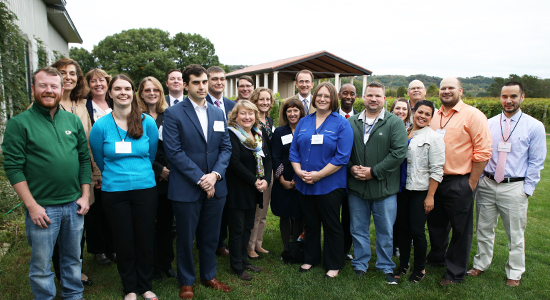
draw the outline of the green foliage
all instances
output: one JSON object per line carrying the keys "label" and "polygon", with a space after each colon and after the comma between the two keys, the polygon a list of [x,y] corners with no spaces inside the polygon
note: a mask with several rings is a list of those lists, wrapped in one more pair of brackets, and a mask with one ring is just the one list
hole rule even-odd
{"label": "green foliage", "polygon": [[270,117],[273,119],[275,128],[279,126],[279,121],[280,99],[280,95],[279,93],[275,93],[273,96],[274,99],[272,108],[271,109],[269,113],[270,113]]}
{"label": "green foliage", "polygon": [[37,44],[38,67],[38,69],[40,69],[48,66],[49,65],[47,57],[46,49],[44,45],[44,42],[39,38],[35,36],[34,39],[36,40]]}
{"label": "green foliage", "polygon": [[[1,68],[0,77],[0,103],[6,103],[7,116],[11,113],[15,115],[24,110],[28,105],[27,90],[25,74],[25,61],[26,41],[20,34],[20,28],[14,23],[17,19],[16,15],[10,11],[4,2],[0,1],[0,64]],[[3,126],[7,120],[3,119],[3,111],[0,111],[0,130],[3,130]]]}
{"label": "green foliage", "polygon": [[438,86],[434,84],[430,84],[428,88],[427,87],[427,92],[426,97],[434,97],[438,96],[439,92]]}
{"label": "green foliage", "polygon": [[527,75],[519,76],[515,74],[510,74],[508,78],[495,77],[493,82],[487,89],[487,91],[491,97],[499,97],[502,87],[506,82],[511,81],[516,81],[521,83],[524,87],[524,91],[526,98],[550,98],[550,79],[542,79],[536,76]]}
{"label": "green foliage", "polygon": [[399,86],[396,91],[396,97],[403,97],[405,96],[407,92],[407,88],[404,86]]}
{"label": "green foliage", "polygon": [[85,74],[89,71],[97,67],[97,63],[93,55],[89,51],[84,48],[71,47],[70,51],[69,52],[69,57],[77,62],[80,66],[83,73]]}
{"label": "green foliage", "polygon": [[218,57],[215,53],[214,45],[210,42],[208,38],[204,38],[198,34],[182,33],[180,32],[173,37],[173,44],[178,54],[175,56],[177,68],[183,70],[187,65],[194,64],[198,64],[206,68],[220,65]]}
{"label": "green foliage", "polygon": [[54,61],[56,61],[62,58],[63,58],[67,57],[62,53],[59,51],[55,50],[53,51],[54,55]]}

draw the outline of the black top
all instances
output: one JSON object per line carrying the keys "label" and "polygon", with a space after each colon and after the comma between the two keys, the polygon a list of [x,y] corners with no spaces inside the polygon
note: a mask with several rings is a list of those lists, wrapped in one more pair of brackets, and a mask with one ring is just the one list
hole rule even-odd
{"label": "black top", "polygon": [[[168,181],[160,181],[160,175],[164,167],[170,169],[170,165],[165,152],[163,142],[160,135],[161,134],[159,131],[159,138],[156,156],[152,164],[154,172],[157,185],[157,190],[158,194],[167,194],[168,190]],[[156,121],[157,128],[159,128],[163,125],[164,117],[164,113],[158,113]],[[147,111],[144,113],[150,115]]]}

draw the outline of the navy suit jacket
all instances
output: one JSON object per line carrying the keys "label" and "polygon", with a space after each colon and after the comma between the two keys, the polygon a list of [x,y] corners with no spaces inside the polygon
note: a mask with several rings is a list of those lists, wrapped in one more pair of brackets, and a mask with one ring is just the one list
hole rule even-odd
{"label": "navy suit jacket", "polygon": [[[215,171],[222,175],[222,180],[217,181],[215,185],[215,197],[225,197],[227,193],[226,181],[224,180],[225,174],[231,155],[231,145],[223,112],[213,105],[207,105],[208,127],[206,142],[200,122],[190,99],[186,97],[183,101],[166,109],[164,113],[163,138],[166,155],[171,165],[169,179],[168,198],[173,201],[188,202],[197,201],[203,191],[197,183],[203,175]],[[214,121],[221,121],[224,125],[224,131],[214,131]]]}
{"label": "navy suit jacket", "polygon": [[[227,118],[229,117],[229,114],[236,104],[236,103],[227,98],[223,97],[223,102]],[[207,102],[217,108],[213,102],[212,98],[207,93],[206,100]]]}

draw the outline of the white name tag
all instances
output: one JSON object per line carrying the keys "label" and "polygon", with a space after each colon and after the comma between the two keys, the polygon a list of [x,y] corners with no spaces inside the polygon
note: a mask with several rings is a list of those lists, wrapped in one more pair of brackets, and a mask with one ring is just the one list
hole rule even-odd
{"label": "white name tag", "polygon": [[447,130],[441,129],[437,129],[436,132],[440,134],[444,137],[445,137],[446,131]]}
{"label": "white name tag", "polygon": [[314,145],[318,144],[320,144],[318,145],[323,144],[323,135],[318,134],[316,135],[312,135],[312,144]]}
{"label": "white name tag", "polygon": [[110,108],[106,109],[105,112],[106,114],[110,114],[112,111],[112,109]]}
{"label": "white name tag", "polygon": [[219,132],[224,132],[225,130],[224,126],[224,122],[222,121],[215,121],[214,124],[214,128],[213,126],[214,131]]}
{"label": "white name tag", "polygon": [[370,134],[365,133],[364,136],[364,143],[366,144],[370,136]]}
{"label": "white name tag", "polygon": [[163,131],[163,125],[161,125],[158,130],[159,140],[163,141],[162,133]]}
{"label": "white name tag", "polygon": [[511,143],[507,142],[499,142],[498,147],[498,151],[501,152],[505,152],[509,153],[511,150]]}
{"label": "white name tag", "polygon": [[293,136],[292,134],[288,134],[286,135],[281,137],[282,144],[284,145],[288,144],[292,142]]}
{"label": "white name tag", "polygon": [[118,154],[128,154],[132,153],[131,142],[127,142],[124,141],[120,142],[115,142],[115,152]]}
{"label": "white name tag", "polygon": [[265,155],[262,149],[261,148],[259,152],[258,150],[258,154],[262,157],[265,157]]}

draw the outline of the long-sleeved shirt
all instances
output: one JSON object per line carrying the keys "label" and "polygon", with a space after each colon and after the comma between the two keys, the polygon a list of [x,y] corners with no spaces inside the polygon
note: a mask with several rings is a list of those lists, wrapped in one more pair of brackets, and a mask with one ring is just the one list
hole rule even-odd
{"label": "long-sleeved shirt", "polygon": [[492,140],[486,116],[482,112],[475,108],[466,104],[461,100],[451,109],[445,112],[443,108],[435,113],[429,126],[434,130],[442,129],[445,130],[444,143],[445,141],[445,154],[446,160],[443,170],[445,175],[463,175],[471,173],[474,162],[479,162],[488,161],[491,156],[492,148],[491,150]]}
{"label": "long-sleeved shirt", "polygon": [[6,174],[12,185],[26,181],[33,197],[40,206],[56,205],[74,201],[81,197],[81,184],[91,184],[91,170],[90,157],[85,133],[81,120],[76,116],[59,108],[52,119],[49,109],[34,104],[32,107],[9,120],[6,127],[2,147],[4,154],[4,166]]}
{"label": "long-sleeved shirt", "polygon": [[[137,140],[127,135],[127,132],[119,128],[114,121],[112,113],[97,120],[92,128],[89,138],[89,142],[97,165],[102,172],[103,180],[101,190],[108,192],[112,192],[134,190],[150,188],[156,185],[154,172],[152,166],[155,157],[158,144],[158,130],[155,122],[153,118],[147,115],[142,121],[143,131],[143,135]],[[131,142],[131,153],[116,153],[116,143],[123,140],[127,143]]]}
{"label": "long-sleeved shirt", "polygon": [[[347,164],[349,160],[353,143],[353,131],[348,121],[336,112],[332,112],[320,126],[316,129],[316,113],[307,116],[301,119],[295,130],[289,155],[290,162],[301,163],[301,169],[307,171],[319,171],[325,167],[329,163],[336,166],[342,166],[339,170],[328,176],[321,179],[313,184],[306,184],[295,175],[296,188],[304,195],[324,195],[338,188],[346,188],[347,178]],[[317,134],[323,135],[323,144],[312,144],[312,136]]]}
{"label": "long-sleeved shirt", "polygon": [[[524,186],[524,192],[529,195],[533,194],[535,187],[540,180],[540,172],[543,168],[547,152],[545,130],[543,124],[520,110],[511,117],[510,128],[511,135],[507,141],[511,143],[511,150],[507,156],[505,170],[505,178],[525,177]],[[499,157],[498,144],[503,141],[503,133],[506,126],[506,116],[502,113],[493,117],[489,121],[490,132],[493,138],[492,149],[492,156],[486,166],[484,171],[493,175],[495,174],[496,166]]]}

